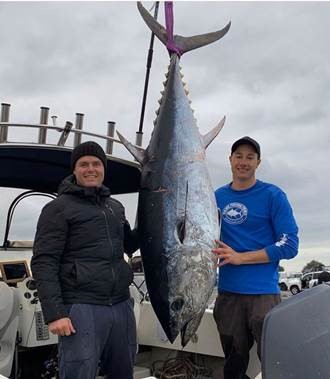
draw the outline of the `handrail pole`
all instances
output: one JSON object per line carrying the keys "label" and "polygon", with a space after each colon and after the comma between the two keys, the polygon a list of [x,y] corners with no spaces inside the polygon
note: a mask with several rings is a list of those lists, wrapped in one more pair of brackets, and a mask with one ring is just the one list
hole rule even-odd
{"label": "handrail pole", "polygon": [[[9,122],[10,107],[11,105],[6,103],[2,103],[1,106],[1,119],[0,117],[1,122]],[[6,125],[1,125],[0,130],[0,143],[2,143],[7,142],[8,134],[8,126]]]}

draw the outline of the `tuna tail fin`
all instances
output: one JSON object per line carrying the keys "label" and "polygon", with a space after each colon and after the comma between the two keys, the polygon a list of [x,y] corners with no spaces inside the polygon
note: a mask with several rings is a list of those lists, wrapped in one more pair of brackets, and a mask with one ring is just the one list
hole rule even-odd
{"label": "tuna tail fin", "polygon": [[[231,25],[230,21],[224,28],[215,32],[208,33],[189,37],[185,37],[178,35],[174,35],[174,42],[181,52],[181,55],[189,51],[209,44],[218,40],[224,36],[228,31]],[[141,2],[137,2],[137,6],[140,13],[145,22],[151,30],[158,38],[165,46],[167,42],[167,33],[165,28],[153,18],[151,14],[144,8]]]}
{"label": "tuna tail fin", "polygon": [[202,138],[205,150],[208,146],[218,134],[224,125],[225,121],[225,115],[222,120],[218,123],[216,127],[214,128],[209,132],[203,136],[202,137]]}
{"label": "tuna tail fin", "polygon": [[215,32],[208,33],[189,37],[184,37],[179,35],[175,35],[174,38],[175,45],[179,48],[182,54],[189,51],[205,46],[218,40],[222,38],[228,31],[231,25],[230,21],[224,28]]}
{"label": "tuna tail fin", "polygon": [[142,166],[145,161],[146,153],[145,149],[142,148],[138,146],[134,145],[127,140],[117,131],[117,136],[118,134],[119,139],[126,148]]}

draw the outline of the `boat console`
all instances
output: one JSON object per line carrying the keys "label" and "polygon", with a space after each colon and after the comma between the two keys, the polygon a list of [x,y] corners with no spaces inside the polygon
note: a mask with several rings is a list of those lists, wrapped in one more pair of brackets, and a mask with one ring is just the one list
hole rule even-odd
{"label": "boat console", "polygon": [[35,281],[31,276],[27,261],[25,260],[17,260],[13,261],[1,261],[0,264],[0,362],[0,373],[9,376],[12,369],[15,353],[15,349],[25,348],[29,348],[54,344],[58,342],[57,336],[50,334],[47,326],[44,321],[41,308]]}
{"label": "boat console", "polygon": [[17,296],[19,304],[19,322],[18,333],[19,345],[25,347],[33,347],[54,344],[58,343],[58,337],[48,332],[48,327],[44,321],[35,281],[32,277],[28,277],[18,284],[14,294]]}

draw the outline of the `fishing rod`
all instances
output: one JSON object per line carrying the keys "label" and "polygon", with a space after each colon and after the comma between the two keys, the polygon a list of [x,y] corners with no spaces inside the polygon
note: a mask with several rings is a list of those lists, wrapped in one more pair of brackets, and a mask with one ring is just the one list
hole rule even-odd
{"label": "fishing rod", "polygon": [[[147,67],[145,79],[141,110],[139,128],[138,132],[136,132],[136,145],[138,146],[142,146],[143,126],[147,96],[149,80],[151,66],[152,64],[153,52],[154,38],[154,34],[152,31],[151,36],[149,48],[147,59],[147,63],[146,67]],[[159,1],[155,2],[154,16],[153,16],[156,21],[158,16]]]}

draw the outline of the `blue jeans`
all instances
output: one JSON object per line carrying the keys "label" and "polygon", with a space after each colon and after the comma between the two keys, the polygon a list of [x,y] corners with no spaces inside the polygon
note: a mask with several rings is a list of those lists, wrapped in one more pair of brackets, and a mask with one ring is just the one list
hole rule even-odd
{"label": "blue jeans", "polygon": [[133,309],[133,299],[128,300],[114,305],[109,306],[89,304],[74,304],[70,305],[69,316],[77,333],[67,336],[59,337],[59,369],[60,379],[95,379],[99,365],[106,378],[117,379],[133,379],[133,368],[137,345],[136,334],[136,327]]}

